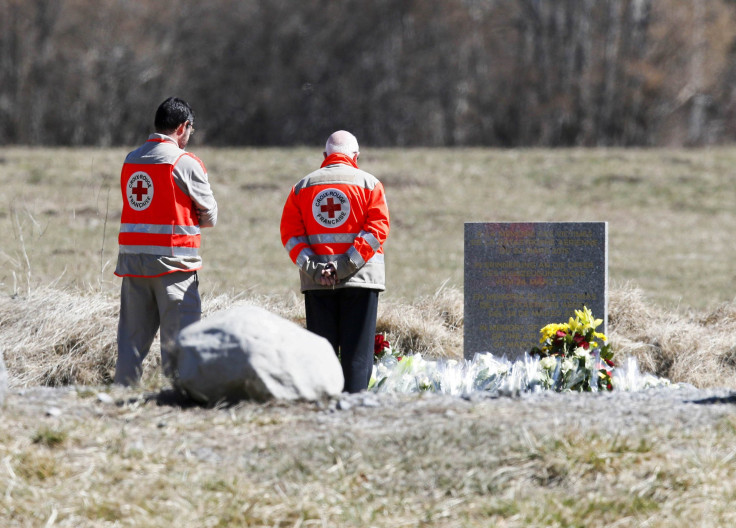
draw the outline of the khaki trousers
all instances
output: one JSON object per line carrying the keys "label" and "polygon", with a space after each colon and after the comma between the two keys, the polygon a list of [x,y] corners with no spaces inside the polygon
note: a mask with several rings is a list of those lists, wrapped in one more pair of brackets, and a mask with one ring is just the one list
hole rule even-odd
{"label": "khaki trousers", "polygon": [[196,272],[176,272],[157,277],[124,277],[121,288],[121,301],[117,340],[118,352],[114,382],[125,385],[138,384],[142,374],[142,364],[149,351],[157,332],[160,328],[161,355],[162,369],[165,376],[172,377],[176,368],[172,354],[179,331],[190,324],[199,321],[201,317],[201,301],[198,289],[198,278]]}

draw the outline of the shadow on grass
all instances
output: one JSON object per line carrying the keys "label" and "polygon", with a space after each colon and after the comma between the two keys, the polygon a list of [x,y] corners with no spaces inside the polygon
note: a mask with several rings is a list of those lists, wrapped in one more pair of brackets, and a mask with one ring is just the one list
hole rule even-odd
{"label": "shadow on grass", "polygon": [[693,403],[701,405],[710,404],[736,404],[736,393],[732,393],[726,396],[714,396],[697,400],[690,400],[686,403]]}
{"label": "shadow on grass", "polygon": [[189,396],[184,392],[173,388],[169,388],[154,392],[145,394],[137,400],[142,399],[145,404],[154,403],[158,406],[170,407],[182,409],[191,409],[195,408],[208,409],[218,409],[234,407],[241,404],[252,403],[257,403],[261,405],[275,405],[279,403],[275,401],[261,402],[246,399],[230,400],[222,400],[207,403],[201,402]]}
{"label": "shadow on grass", "polygon": [[173,389],[164,389],[156,393],[149,393],[144,395],[143,399],[146,404],[154,402],[157,406],[173,407],[182,409],[201,408],[209,408],[213,406],[209,405],[205,405],[196,401],[180,391]]}

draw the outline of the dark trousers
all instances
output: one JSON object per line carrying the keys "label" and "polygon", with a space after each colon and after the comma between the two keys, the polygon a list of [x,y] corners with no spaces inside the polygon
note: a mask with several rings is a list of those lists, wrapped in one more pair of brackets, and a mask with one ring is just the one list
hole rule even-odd
{"label": "dark trousers", "polygon": [[379,291],[361,288],[345,288],[332,290],[305,291],[305,304],[307,329],[327,339],[332,345],[340,359],[345,380],[344,392],[354,393],[367,389],[372,374],[376,325],[378,300]]}

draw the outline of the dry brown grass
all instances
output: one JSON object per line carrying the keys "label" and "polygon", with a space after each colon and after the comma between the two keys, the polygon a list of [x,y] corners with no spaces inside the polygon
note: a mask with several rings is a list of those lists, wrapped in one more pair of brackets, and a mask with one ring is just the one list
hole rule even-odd
{"label": "dry brown grass", "polygon": [[[24,387],[39,385],[102,385],[110,382],[115,362],[118,301],[116,296],[100,292],[74,292],[52,288],[33,289],[28,296],[0,297],[0,350],[4,350],[11,386]],[[690,383],[698,387],[736,387],[736,305],[724,304],[709,312],[667,311],[648,302],[641,290],[624,285],[609,291],[609,336],[618,361],[630,356],[636,358],[642,370],[673,381]],[[463,301],[461,292],[452,288],[441,288],[434,295],[416,298],[412,303],[389,300],[380,302],[377,330],[386,333],[391,343],[405,354],[420,353],[431,359],[446,358],[463,359]],[[204,315],[242,303],[255,304],[303,325],[304,311],[301,298],[290,294],[278,296],[224,294],[203,297]],[[166,386],[168,381],[160,377],[158,343],[154,345],[145,363],[144,386],[151,388]]]}
{"label": "dry brown grass", "polygon": [[622,288],[611,291],[609,306],[610,338],[618,359],[631,356],[636,358],[642,370],[674,381],[690,383],[698,387],[736,387],[736,306],[732,303],[725,303],[710,311],[696,312],[667,311],[647,301],[641,289]]}
{"label": "dry brown grass", "polygon": [[[50,288],[32,289],[28,295],[0,297],[0,350],[4,350],[11,386],[24,387],[39,385],[98,385],[110,383],[114,367],[119,298],[102,292],[73,292]],[[415,304],[388,302],[379,304],[378,331],[386,332],[393,344],[403,350],[424,354],[430,357],[462,357],[462,297],[458,291],[443,289],[431,297],[418,299]],[[304,311],[302,299],[294,295],[268,296],[221,294],[216,296],[205,296],[203,300],[204,316],[240,303],[255,304],[303,325]],[[144,385],[151,387],[165,383],[157,374],[160,359],[157,340],[145,362]]]}
{"label": "dry brown grass", "polygon": [[61,289],[44,288],[31,290],[29,295],[2,298],[0,302],[0,349],[5,350],[5,360],[9,369],[11,385],[23,386],[79,384],[84,385],[97,385],[110,382],[112,378],[109,373],[114,366],[116,350],[116,334],[118,307],[112,298],[98,293],[72,293]]}
{"label": "dry brown grass", "polygon": [[416,298],[413,303],[391,301],[379,302],[379,317],[377,323],[377,332],[385,332],[391,344],[399,350],[422,354],[431,358],[450,358],[461,359],[463,355],[463,296],[457,289],[443,287],[433,295]]}

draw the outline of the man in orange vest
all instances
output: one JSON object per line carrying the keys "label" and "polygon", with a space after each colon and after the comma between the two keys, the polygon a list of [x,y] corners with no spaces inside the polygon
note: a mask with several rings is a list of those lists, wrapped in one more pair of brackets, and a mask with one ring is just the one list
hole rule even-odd
{"label": "man in orange vest", "polygon": [[162,370],[168,377],[176,371],[170,354],[180,329],[201,319],[201,303],[196,272],[203,264],[198,252],[200,245],[200,228],[215,226],[217,219],[217,205],[208,181],[208,174],[201,160],[184,150],[194,132],[194,114],[189,104],[179,98],[168,98],[158,107],[155,117],[155,131],[142,146],[128,154],[122,169],[121,182],[123,205],[119,238],[119,252],[115,275],[122,277],[120,314],[118,330],[118,353],[114,382],[132,386],[140,381],[143,362],[160,327]]}
{"label": "man in orange vest", "polygon": [[379,292],[385,290],[385,273],[383,244],[389,233],[389,215],[383,185],[372,175],[358,168],[359,148],[357,140],[351,133],[341,130],[332,134],[327,141],[321,168],[302,179],[292,188],[284,206],[280,228],[282,242],[290,257],[300,270],[301,290],[305,296],[306,321],[307,329],[326,338],[339,356],[345,380],[344,391],[354,393],[366,389],[372,372],[378,298]]}

